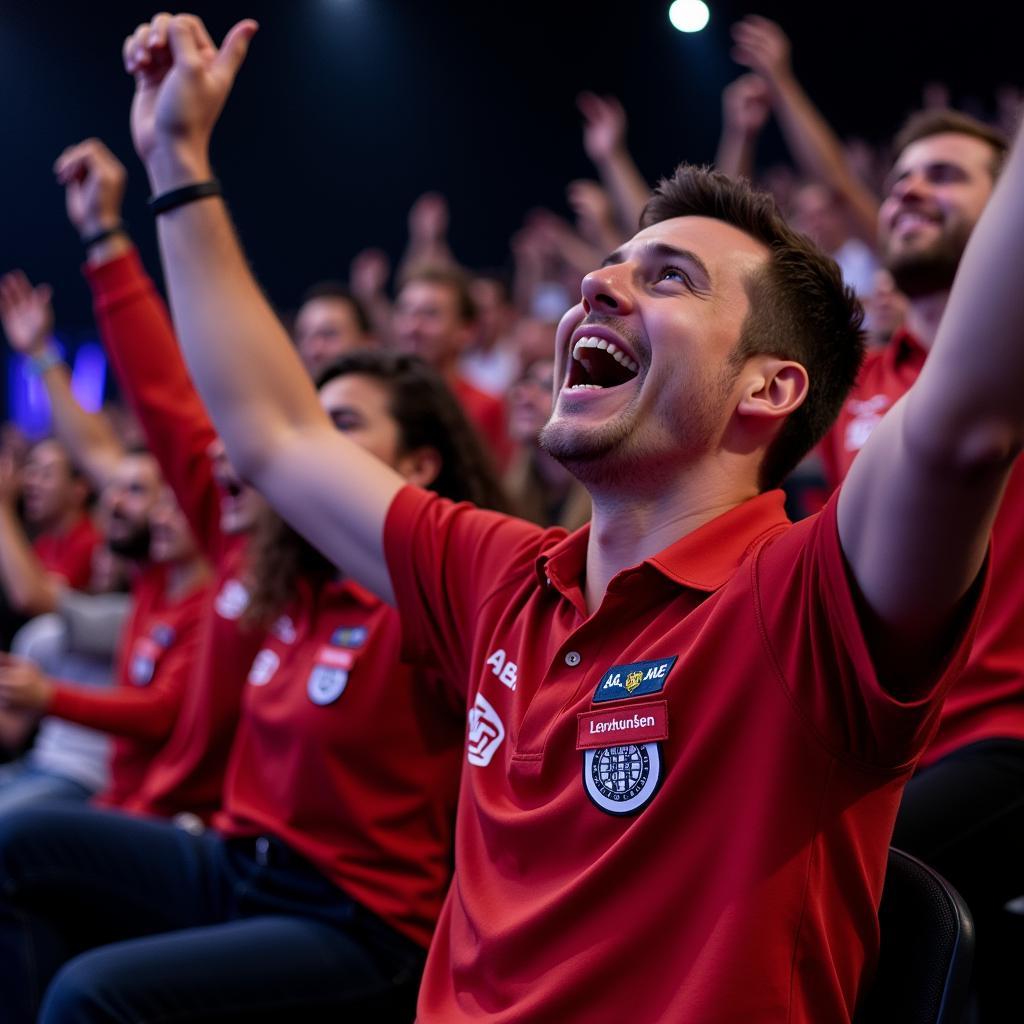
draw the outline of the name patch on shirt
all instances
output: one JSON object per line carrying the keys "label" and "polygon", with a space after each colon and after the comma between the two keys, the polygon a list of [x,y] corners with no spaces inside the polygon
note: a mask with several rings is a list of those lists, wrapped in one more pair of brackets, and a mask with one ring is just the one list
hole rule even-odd
{"label": "name patch on shirt", "polygon": [[362,647],[366,642],[368,635],[368,627],[360,626],[354,627],[340,627],[334,631],[330,639],[330,643],[337,647],[355,649]]}
{"label": "name patch on shirt", "polygon": [[644,744],[650,742],[666,740],[668,736],[668,702],[663,700],[620,708],[578,713],[577,751],[605,747],[610,743],[627,744]]}
{"label": "name patch on shirt", "polygon": [[613,666],[603,675],[598,685],[593,698],[593,703],[643,696],[661,691],[670,672],[677,660],[677,655],[667,658]]}

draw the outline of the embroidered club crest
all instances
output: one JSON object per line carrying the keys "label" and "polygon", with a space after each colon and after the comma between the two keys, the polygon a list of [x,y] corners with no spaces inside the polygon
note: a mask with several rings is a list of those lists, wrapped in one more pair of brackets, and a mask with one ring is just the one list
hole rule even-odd
{"label": "embroidered club crest", "polygon": [[249,602],[249,594],[247,589],[239,580],[231,578],[225,581],[217,595],[214,604],[215,610],[222,618],[233,621],[239,619],[245,611]]}
{"label": "embroidered club crest", "polygon": [[272,678],[280,664],[280,657],[275,651],[268,649],[263,649],[256,654],[246,681],[251,685],[258,686],[266,685]]}
{"label": "embroidered club crest", "polygon": [[326,706],[336,701],[346,689],[354,657],[351,652],[326,645],[320,648],[315,664],[307,681],[307,694],[312,703],[319,706]]}
{"label": "embroidered club crest", "polygon": [[638,812],[650,802],[658,787],[661,775],[660,743],[652,742],[641,744],[632,744],[585,750],[583,758],[583,781],[588,796],[599,809],[612,815],[629,815]]}

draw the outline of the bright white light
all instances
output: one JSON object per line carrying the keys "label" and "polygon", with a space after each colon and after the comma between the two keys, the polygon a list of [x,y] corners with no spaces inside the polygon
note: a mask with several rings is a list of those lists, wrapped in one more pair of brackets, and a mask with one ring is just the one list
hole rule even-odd
{"label": "bright white light", "polygon": [[709,22],[710,12],[706,3],[701,0],[674,0],[669,9],[669,19],[674,28],[682,32],[693,33],[703,30]]}

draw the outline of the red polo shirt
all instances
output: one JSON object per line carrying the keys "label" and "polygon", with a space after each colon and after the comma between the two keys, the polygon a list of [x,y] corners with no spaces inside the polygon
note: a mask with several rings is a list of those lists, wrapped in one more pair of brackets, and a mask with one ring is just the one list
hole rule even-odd
{"label": "red polo shirt", "polygon": [[173,733],[152,763],[143,784],[126,804],[129,810],[167,816],[186,810],[208,819],[220,805],[223,781],[247,671],[260,644],[263,631],[242,622],[249,598],[244,582],[246,536],[226,536],[220,529],[220,493],[213,479],[208,449],[216,435],[182,359],[166,308],[134,250],[101,266],[86,268],[100,332],[123,390],[141,423],[149,445],[215,574],[206,605],[200,611],[196,655],[191,666],[192,674]]}
{"label": "red polo shirt", "polygon": [[418,1006],[421,1024],[599,1021],[820,1024],[850,1021],[862,979],[878,952],[877,909],[893,822],[903,786],[936,723],[940,700],[966,655],[966,638],[939,679],[913,703],[899,703],[880,686],[866,648],[839,543],[834,499],[821,515],[790,526],[778,491],[748,501],[612,580],[600,608],[588,617],[582,592],[588,527],[570,536],[442,500],[408,486],[395,498],[385,526],[385,547],[409,652],[459,684],[468,705],[467,749],[457,822],[456,874],[429,957]]}
{"label": "red polo shirt", "polygon": [[109,788],[96,799],[107,806],[122,806],[137,791],[152,760],[171,734],[196,655],[200,612],[208,599],[207,588],[201,587],[174,601],[166,597],[166,566],[156,565],[141,573],[132,589],[133,607],[122,633],[113,691],[58,683],[47,713],[114,735]]}
{"label": "red polo shirt", "polygon": [[228,836],[274,834],[311,862],[335,884],[406,936],[426,947],[430,941],[451,876],[453,822],[462,756],[462,713],[451,694],[400,660],[401,641],[398,617],[392,609],[352,582],[329,584],[314,602],[308,589],[271,628],[247,675],[242,714],[226,778],[223,809],[213,823]]}
{"label": "red polo shirt", "polygon": [[36,537],[32,546],[43,567],[49,572],[62,578],[71,589],[88,591],[91,578],[93,552],[102,539],[93,521],[87,514],[82,514],[65,533],[46,532]]}
{"label": "red polo shirt", "polygon": [[[938,732],[921,760],[924,767],[968,744],[997,737],[1024,740],[1024,572],[1024,462],[1018,460],[1010,477],[991,535],[991,577],[984,611],[967,666],[945,702]],[[924,365],[926,353],[912,335],[901,330],[884,349],[869,353],[855,386],[821,447],[830,485],[837,487],[878,421],[913,384]]]}

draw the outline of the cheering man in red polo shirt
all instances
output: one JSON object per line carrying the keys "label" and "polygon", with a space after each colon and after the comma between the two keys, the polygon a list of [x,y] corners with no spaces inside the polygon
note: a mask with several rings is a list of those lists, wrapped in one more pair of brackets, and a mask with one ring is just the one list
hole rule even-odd
{"label": "cheering man in red polo shirt", "polygon": [[192,372],[235,463],[293,523],[351,575],[399,606],[407,652],[441,669],[468,704],[467,754],[456,840],[456,876],[432,946],[418,1006],[421,1022],[580,1021],[849,1021],[878,944],[876,909],[898,797],[936,722],[941,700],[966,658],[991,521],[1021,441],[1024,301],[1015,270],[1024,230],[1024,152],[1016,151],[970,245],[927,366],[903,402],[879,424],[837,495],[819,516],[790,526],[774,486],[833,419],[860,361],[859,314],[834,265],[786,227],[769,201],[719,176],[683,167],[657,190],[635,235],[584,280],[582,302],[565,315],[557,335],[557,401],[543,441],[590,490],[593,524],[570,536],[422,493],[333,431],[291,346],[247,268],[208,165],[208,140],[256,26],[242,21],[217,49],[196,17],[159,15],[125,42],[125,61],[136,80],[132,133],[150,176],[174,315]]}

